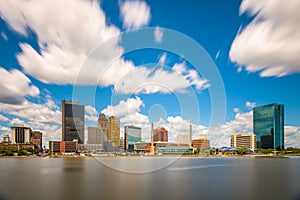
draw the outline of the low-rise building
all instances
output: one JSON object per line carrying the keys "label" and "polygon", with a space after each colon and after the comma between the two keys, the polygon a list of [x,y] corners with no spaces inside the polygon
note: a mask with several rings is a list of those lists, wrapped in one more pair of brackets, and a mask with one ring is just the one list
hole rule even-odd
{"label": "low-rise building", "polygon": [[210,149],[210,142],[205,135],[202,135],[198,138],[200,139],[196,139],[192,140],[192,147],[197,149],[199,150],[203,150]]}
{"label": "low-rise building", "polygon": [[49,141],[49,149],[50,153],[68,153],[75,152],[77,151],[77,147],[78,143],[74,141]]}

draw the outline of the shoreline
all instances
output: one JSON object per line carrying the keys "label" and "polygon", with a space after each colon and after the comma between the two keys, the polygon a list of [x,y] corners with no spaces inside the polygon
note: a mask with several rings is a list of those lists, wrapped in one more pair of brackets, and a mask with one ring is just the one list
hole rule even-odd
{"label": "shoreline", "polygon": [[26,158],[35,159],[46,159],[50,158],[57,159],[55,158],[72,159],[80,159],[101,158],[117,158],[115,159],[122,158],[141,158],[139,159],[148,158],[200,158],[250,158],[283,158],[296,157],[300,157],[300,154],[296,154],[282,155],[262,154],[264,155],[242,155],[244,156],[238,155],[221,155],[207,156],[187,155],[161,155],[133,156],[83,156],[44,156],[46,157],[40,156],[0,156],[0,160],[2,157],[3,159],[8,158],[22,159]]}

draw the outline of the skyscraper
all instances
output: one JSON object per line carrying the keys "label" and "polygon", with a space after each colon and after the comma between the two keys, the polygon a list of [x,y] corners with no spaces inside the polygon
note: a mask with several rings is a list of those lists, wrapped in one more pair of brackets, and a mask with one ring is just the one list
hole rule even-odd
{"label": "skyscraper", "polygon": [[112,116],[108,119],[106,117],[103,113],[99,115],[98,122],[98,127],[105,135],[106,133],[107,138],[115,147],[119,147],[120,143],[120,120],[115,118],[116,117]]}
{"label": "skyscraper", "polygon": [[84,105],[80,105],[79,103],[70,101],[63,100],[62,103],[62,140],[65,141],[69,141],[78,140],[79,145],[84,143]]}
{"label": "skyscraper", "polygon": [[257,147],[257,148],[261,148],[266,149],[270,148],[279,150],[284,149],[284,105],[282,104],[277,104],[273,103],[275,104],[263,105],[265,106],[255,107],[253,110],[253,126],[254,134],[256,135]]}
{"label": "skyscraper", "polygon": [[108,120],[108,138],[112,143],[114,146],[119,147],[120,141],[120,120],[116,118],[113,116],[111,116]]}
{"label": "skyscraper", "polygon": [[125,141],[124,150],[126,151],[130,151],[130,152],[134,151],[134,144],[137,142],[141,142],[141,128],[133,126],[126,126],[124,127],[125,131]]}

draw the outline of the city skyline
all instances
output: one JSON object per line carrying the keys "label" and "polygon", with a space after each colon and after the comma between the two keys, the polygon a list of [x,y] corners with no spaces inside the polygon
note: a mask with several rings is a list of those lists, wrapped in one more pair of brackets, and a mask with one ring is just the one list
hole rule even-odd
{"label": "city skyline", "polygon": [[[153,1],[90,1],[76,0],[71,3],[62,1],[52,2],[45,1],[39,2],[24,1],[19,3],[7,2],[0,2],[0,44],[2,48],[0,59],[0,137],[10,133],[10,126],[25,125],[42,132],[44,145],[50,140],[62,140],[62,100],[66,99],[78,102],[85,106],[85,143],[87,139],[87,127],[95,127],[100,113],[120,119],[120,131],[124,136],[124,125],[134,125],[142,128],[142,137],[149,137],[151,122],[155,122],[156,127],[164,127],[169,131],[169,141],[175,141],[176,136],[182,133],[189,134],[189,124],[193,124],[193,138],[197,138],[203,133],[209,137],[211,146],[230,146],[230,136],[234,133],[252,133],[253,107],[276,103],[285,105],[285,147],[300,147],[300,93],[293,87],[300,77],[298,35],[289,35],[297,32],[299,15],[297,9],[293,10],[283,3],[275,1],[268,2],[242,1],[231,0],[226,2],[219,0],[188,3],[181,1],[172,1],[171,8],[169,2]],[[225,90],[225,98],[220,100],[226,109],[220,115],[224,115],[224,120],[211,127],[213,100],[211,96],[215,86],[213,81],[201,70],[204,66],[194,66],[188,59],[188,55],[181,55],[162,49],[144,49],[128,52],[132,47],[126,43],[126,34],[118,37],[122,33],[141,33],[135,28],[146,28],[152,27],[150,36],[144,38],[155,44],[164,44],[172,30],[183,34],[200,45],[215,64]],[[90,52],[103,43],[105,48],[95,62],[102,64],[98,67],[83,69],[83,63],[93,62],[89,58]],[[270,8],[281,8],[282,12],[272,12]],[[292,7],[300,6],[297,1],[291,1]],[[286,17],[292,15],[296,17],[287,21]],[[110,71],[103,70],[110,63]],[[177,39],[178,45],[185,46]],[[113,57],[115,62],[109,63]],[[92,97],[88,91],[94,92]]]}

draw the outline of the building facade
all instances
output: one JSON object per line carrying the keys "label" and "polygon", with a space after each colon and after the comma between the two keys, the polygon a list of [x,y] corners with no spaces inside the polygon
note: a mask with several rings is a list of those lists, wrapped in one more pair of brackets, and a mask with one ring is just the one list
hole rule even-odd
{"label": "building facade", "polygon": [[[107,119],[105,115],[103,113],[99,115],[98,122],[98,127],[105,135],[106,133],[107,140],[111,142],[113,146],[118,147],[119,147],[120,143],[120,120],[112,116]],[[105,142],[107,142],[106,140]]]}
{"label": "building facade", "polygon": [[88,127],[88,139],[87,144],[99,144],[103,145],[106,140],[107,142],[107,137],[105,132],[100,128],[96,127]]}
{"label": "building facade", "polygon": [[77,150],[78,143],[77,142],[69,141],[49,141],[49,150],[51,154],[56,153],[75,153]]}
{"label": "building facade", "polygon": [[125,141],[124,150],[127,151],[131,152],[134,151],[134,144],[137,142],[141,142],[141,128],[133,126],[125,126],[124,129],[125,137]]}
{"label": "building facade", "polygon": [[98,126],[97,126],[103,133],[104,134],[107,136],[108,134],[108,120],[105,115],[105,113],[104,115],[103,113],[99,115],[98,122]]}
{"label": "building facade", "polygon": [[168,131],[163,127],[159,127],[153,130],[153,141],[156,142],[160,141],[163,142],[168,142]]}
{"label": "building facade", "polygon": [[210,149],[210,142],[205,135],[202,135],[198,138],[200,139],[196,139],[192,140],[192,147],[197,149],[199,150],[203,150]]}
{"label": "building facade", "polygon": [[114,146],[119,147],[120,141],[120,120],[116,118],[113,116],[111,116],[108,120],[108,138],[112,143]]}
{"label": "building facade", "polygon": [[41,149],[43,148],[42,143],[42,134],[43,136],[42,132],[38,131],[32,131],[30,139],[30,142],[35,145],[40,149]]}
{"label": "building facade", "polygon": [[84,105],[80,105],[79,103],[70,101],[63,100],[62,103],[62,140],[65,141],[72,141],[77,139],[78,143],[83,144],[84,142]]}
{"label": "building facade", "polygon": [[265,106],[255,107],[253,110],[253,127],[254,133],[256,136],[257,148],[261,148],[266,149],[270,148],[280,150],[284,149],[284,105],[282,104],[277,104],[273,103],[275,104],[263,105]]}
{"label": "building facade", "polygon": [[253,151],[256,149],[256,135],[254,134],[232,134],[231,137],[231,147],[237,147],[235,148],[244,147],[242,146],[249,148]]}
{"label": "building facade", "polygon": [[12,144],[30,144],[30,138],[32,131],[30,127],[22,126],[12,126],[11,128]]}

